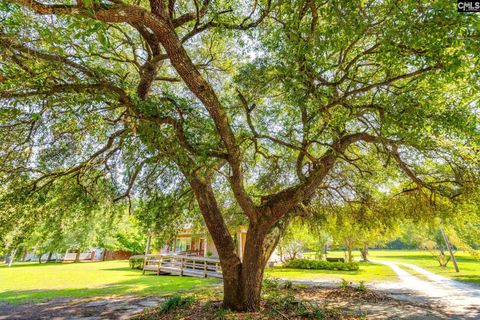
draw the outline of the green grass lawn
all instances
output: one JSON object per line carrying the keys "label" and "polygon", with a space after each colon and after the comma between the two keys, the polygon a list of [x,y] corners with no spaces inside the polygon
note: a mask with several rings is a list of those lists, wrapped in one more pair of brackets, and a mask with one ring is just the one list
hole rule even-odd
{"label": "green grass lawn", "polygon": [[129,269],[127,261],[108,261],[106,262],[78,263],[50,263],[41,265],[34,263],[22,263],[14,264],[10,269],[6,266],[0,266],[0,302],[17,303],[35,300],[35,301],[60,297],[82,297],[104,295],[123,295],[127,294],[144,295],[163,295],[204,286],[219,280],[187,277],[169,276],[142,275],[142,271]]}
{"label": "green grass lawn", "polygon": [[[451,262],[444,268],[439,267],[438,263],[428,251],[416,250],[370,250],[370,259],[397,261],[416,265],[434,273],[457,280],[476,284],[480,286],[480,260],[474,258],[465,252],[457,252],[456,255],[461,273],[456,273]],[[349,281],[364,281],[368,282],[385,280],[390,281],[398,281],[398,279],[393,271],[387,266],[370,263],[360,263],[360,270],[355,272],[347,271],[311,270],[279,268],[267,269],[266,274],[273,277],[295,280],[307,280],[322,279],[326,280],[331,279],[336,280],[342,278]],[[344,257],[344,251],[329,251],[327,257]],[[415,271],[403,266],[399,266],[410,273],[423,279],[425,277],[420,275]],[[315,258],[315,252],[308,252],[303,254],[304,258]],[[360,252],[355,250],[354,257],[357,261],[360,257]]]}
{"label": "green grass lawn", "polygon": [[[60,297],[84,297],[104,295],[123,295],[127,294],[144,295],[164,295],[176,292],[202,288],[219,280],[187,277],[147,275],[143,276],[141,271],[129,269],[127,261],[110,261],[102,262],[70,264],[50,263],[41,265],[34,263],[16,263],[10,268],[0,265],[0,302],[17,303],[28,301],[35,301]],[[428,252],[423,251],[389,250],[370,250],[370,259],[398,261],[414,264],[432,272],[461,281],[466,281],[480,285],[480,261],[468,256],[468,254],[459,252],[457,256],[461,272],[456,274],[450,262],[448,268],[440,268],[437,263]],[[387,266],[371,263],[360,263],[360,271],[342,271],[291,269],[278,267],[266,269],[266,276],[294,280],[338,280],[343,279],[356,282],[361,281],[371,282],[378,281],[399,281],[393,271]],[[329,257],[343,257],[343,252],[329,252]],[[354,253],[359,258],[359,252]],[[405,269],[414,274],[411,269]]]}
{"label": "green grass lawn", "polygon": [[275,278],[279,278],[291,280],[337,280],[344,279],[351,282],[366,281],[364,282],[393,281],[397,281],[399,280],[395,273],[387,266],[379,264],[369,263],[360,263],[360,267],[358,271],[343,271],[321,270],[294,269],[277,267],[266,269],[266,275]]}
{"label": "green grass lawn", "polygon": [[[468,282],[480,285],[480,260],[474,258],[465,252],[458,252],[455,254],[459,266],[460,272],[456,273],[451,261],[446,268],[441,268],[437,262],[428,251],[414,250],[370,250],[370,258],[372,259],[396,261],[408,263],[416,265],[434,273],[457,280]],[[404,269],[411,273],[415,273],[410,268]]]}

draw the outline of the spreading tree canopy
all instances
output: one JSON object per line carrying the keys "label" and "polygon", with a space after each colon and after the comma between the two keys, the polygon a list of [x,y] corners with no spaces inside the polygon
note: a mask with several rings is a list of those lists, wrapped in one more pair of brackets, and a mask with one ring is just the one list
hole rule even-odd
{"label": "spreading tree canopy", "polygon": [[[95,175],[110,178],[117,191],[115,201],[159,199],[193,196],[219,252],[224,278],[224,306],[242,311],[258,308],[264,266],[289,220],[296,215],[306,215],[311,199],[335,189],[345,193],[353,171],[368,180],[368,171],[379,164],[396,169],[389,183],[409,183],[408,189],[421,189],[430,194],[458,195],[461,182],[471,181],[478,167],[479,126],[478,117],[479,70],[477,54],[480,50],[478,15],[458,13],[452,1],[370,1],[262,0],[256,1],[162,0],[0,0],[0,179],[7,188],[27,188],[33,192],[53,185],[58,178],[71,179],[87,188],[96,182]],[[224,220],[224,212],[243,213],[249,227],[242,262]]]}

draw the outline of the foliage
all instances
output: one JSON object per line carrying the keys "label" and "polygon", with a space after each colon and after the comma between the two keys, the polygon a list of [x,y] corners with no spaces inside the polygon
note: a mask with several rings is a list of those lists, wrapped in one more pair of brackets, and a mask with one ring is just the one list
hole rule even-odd
{"label": "foliage", "polygon": [[130,268],[134,269],[138,269],[143,270],[144,262],[145,257],[142,255],[134,255],[129,258],[129,264]]}
{"label": "foliage", "polygon": [[338,270],[351,271],[355,271],[359,270],[359,264],[356,262],[333,262],[323,261],[304,259],[297,259],[289,261],[285,264],[285,268],[309,269],[326,270]]}
{"label": "foliage", "polygon": [[[360,179],[370,183],[372,172],[389,171],[378,191],[396,189],[421,193],[423,198],[458,197],[464,185],[478,178],[479,112],[478,15],[457,13],[450,1],[291,1],[179,1],[167,8],[154,2],[56,1],[44,3],[20,0],[0,3],[0,100],[0,183],[5,189],[29,191],[2,208],[0,242],[14,248],[32,229],[32,224],[49,219],[35,208],[35,199],[60,178],[77,185],[83,201],[102,183],[108,190],[101,208],[79,210],[109,215],[103,204],[121,202],[138,215],[143,228],[155,228],[166,237],[185,220],[198,223],[202,214],[224,264],[223,274],[232,278],[233,289],[224,292],[245,300],[250,293],[234,280],[260,283],[263,272],[261,263],[241,264],[227,226],[229,221],[247,221],[251,230],[261,229],[243,253],[256,261],[265,261],[292,216],[308,216],[311,203],[342,208],[352,194],[350,186]],[[94,242],[92,233],[72,228],[79,247]],[[354,221],[336,219],[346,230],[357,231]],[[57,220],[74,221],[77,215],[64,216],[50,211]],[[417,208],[418,216],[431,217],[440,213]],[[255,287],[255,308],[259,307],[260,287]],[[238,278],[238,267],[252,279]],[[355,209],[354,219],[370,211]],[[348,241],[348,248],[354,246],[354,239]]]}
{"label": "foliage", "polygon": [[289,280],[286,280],[284,283],[283,287],[287,290],[289,290],[293,288],[293,282]]}
{"label": "foliage", "polygon": [[278,253],[283,263],[293,259],[300,258],[302,253],[311,250],[317,251],[317,258],[321,258],[325,249],[325,247],[331,238],[329,234],[322,227],[315,223],[310,224],[302,219],[296,219],[289,225],[284,234],[280,239],[278,245],[277,244]]}
{"label": "foliage", "polygon": [[[359,265],[359,270],[355,271],[326,270],[310,269],[296,269],[279,267],[269,268],[265,270],[266,277],[269,278],[271,277],[285,280],[298,281],[308,281],[312,279],[322,279],[326,281],[340,281],[342,278],[352,282],[367,281],[365,282],[386,281],[396,281],[398,278],[391,268],[385,265],[366,262],[368,263],[361,262]],[[425,259],[431,259],[428,255]]]}
{"label": "foliage", "polygon": [[345,289],[349,288],[350,286],[350,282],[349,282],[346,280],[342,278],[340,284],[340,288]]}
{"label": "foliage", "polygon": [[360,281],[358,286],[356,287],[355,288],[356,291],[364,292],[367,291],[367,286],[366,288],[365,283],[364,281]]}
{"label": "foliage", "polygon": [[331,236],[332,243],[336,248],[346,248],[346,258],[350,263],[353,259],[352,250],[360,247],[363,260],[366,261],[369,247],[381,245],[395,237],[398,232],[399,227],[399,223],[405,219],[405,213],[400,214],[391,208],[397,204],[391,193],[382,193],[378,191],[379,186],[373,181],[369,181],[368,184],[363,181],[356,181],[356,185],[352,185],[351,189],[352,193],[349,200],[341,204],[336,204],[326,207],[317,203],[315,209],[313,223],[317,229],[321,228]]}
{"label": "foliage", "polygon": [[273,291],[265,296],[265,307],[271,315],[287,317],[284,315],[287,314],[292,318],[299,317],[309,319],[325,319],[327,314],[330,312],[313,304],[308,301],[296,299],[287,289],[285,292],[279,291]]}
{"label": "foliage", "polygon": [[280,284],[278,279],[276,278],[267,277],[263,279],[263,286],[264,290],[277,289],[279,288]]}
{"label": "foliage", "polygon": [[110,202],[111,186],[104,180],[98,178],[96,187],[88,192],[80,185],[73,181],[65,179],[56,180],[50,186],[30,194],[20,189],[14,189],[4,194],[2,200],[4,204],[0,216],[2,234],[0,240],[8,248],[23,247],[26,252],[34,248],[38,254],[49,252],[59,252],[73,248],[81,250],[89,249],[93,246],[106,246],[115,233],[117,224],[124,211],[121,205],[114,205]]}
{"label": "foliage", "polygon": [[421,249],[424,249],[429,251],[433,257],[433,258],[437,260],[441,268],[442,267],[446,267],[451,258],[449,254],[445,255],[446,245],[443,239],[439,239],[433,240],[430,238],[424,238],[420,246]]}
{"label": "foliage", "polygon": [[162,304],[161,308],[161,312],[166,313],[171,312],[178,308],[186,307],[192,304],[195,300],[192,296],[184,297],[183,297],[179,295],[175,295],[166,299]]}

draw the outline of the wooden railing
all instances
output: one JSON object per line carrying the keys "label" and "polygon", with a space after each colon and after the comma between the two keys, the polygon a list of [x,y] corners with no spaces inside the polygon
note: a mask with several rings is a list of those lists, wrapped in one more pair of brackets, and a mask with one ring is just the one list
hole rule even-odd
{"label": "wooden railing", "polygon": [[163,274],[171,274],[183,276],[186,275],[190,276],[203,277],[205,278],[210,277],[222,278],[223,276],[221,272],[220,261],[216,259],[201,257],[177,255],[160,254],[162,255],[146,255],[145,258],[143,271],[155,271],[158,275]]}

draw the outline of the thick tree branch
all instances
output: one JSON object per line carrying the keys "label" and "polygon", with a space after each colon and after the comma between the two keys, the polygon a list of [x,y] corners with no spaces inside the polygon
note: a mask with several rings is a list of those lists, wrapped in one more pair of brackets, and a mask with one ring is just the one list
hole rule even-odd
{"label": "thick tree branch", "polygon": [[309,199],[331,170],[336,162],[339,154],[341,154],[352,144],[356,142],[361,141],[372,143],[381,143],[386,140],[379,137],[373,136],[367,133],[355,133],[342,137],[331,145],[331,149],[329,150],[320,158],[309,176],[305,178],[305,181],[296,186],[283,190],[275,194],[268,196],[262,206],[263,212],[268,215],[278,219],[284,215],[297,204]]}
{"label": "thick tree branch", "polygon": [[[153,32],[164,48],[173,66],[189,88],[204,104],[211,116],[228,154],[228,161],[232,169],[232,176],[230,180],[235,197],[246,214],[250,217],[256,216],[256,209],[251,199],[245,190],[243,182],[242,154],[231,129],[227,115],[215,92],[211,86],[202,76],[186,52],[177,36],[173,25],[166,19],[148,11],[138,6],[121,4],[116,3],[108,6],[102,5],[94,5],[89,8],[78,6],[71,6],[45,5],[33,0],[12,0],[12,2],[18,3],[30,8],[40,14],[53,14],[82,16],[107,22],[117,23],[121,22],[128,23],[133,26],[144,26]],[[266,15],[266,9],[259,20],[245,26],[257,25]]]}
{"label": "thick tree branch", "polygon": [[6,36],[0,33],[0,45],[10,49],[14,49],[27,55],[33,57],[38,58],[54,63],[60,63],[63,65],[71,67],[79,71],[89,77],[93,78],[97,77],[94,72],[83,65],[70,60],[62,56],[42,52],[30,47],[20,43],[16,40]]}
{"label": "thick tree branch", "polygon": [[[99,163],[98,158],[107,151],[111,150],[114,145],[115,140],[123,135],[128,129],[121,129],[108,136],[107,143],[91,155],[88,158],[77,165],[72,167],[65,170],[51,172],[44,175],[38,178],[32,183],[34,191],[39,187],[39,184],[45,180],[48,181],[41,186],[43,186],[52,182],[61,177],[69,175],[91,167]],[[109,154],[110,156],[114,153],[110,152]],[[105,159],[101,160],[104,161]]]}

